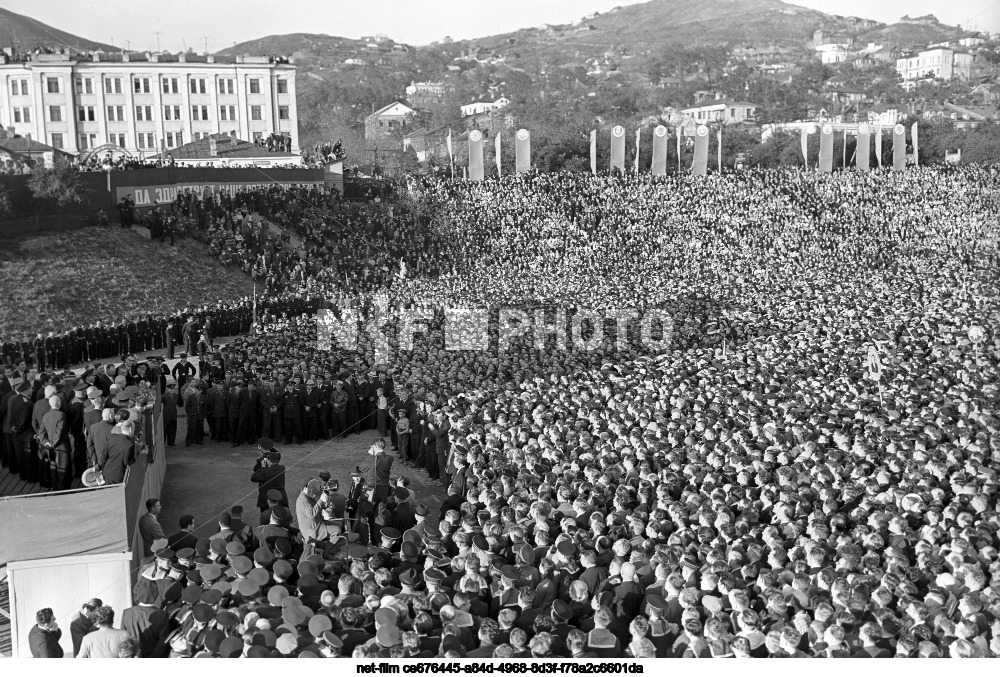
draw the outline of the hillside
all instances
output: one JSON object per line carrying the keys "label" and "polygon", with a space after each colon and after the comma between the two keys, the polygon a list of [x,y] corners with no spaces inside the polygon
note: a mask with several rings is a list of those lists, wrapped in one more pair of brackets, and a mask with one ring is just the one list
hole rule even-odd
{"label": "hillside", "polygon": [[57,48],[68,46],[75,50],[116,50],[111,45],[89,40],[42,23],[24,15],[18,14],[0,7],[0,47],[10,47],[17,51],[26,51],[39,47]]}

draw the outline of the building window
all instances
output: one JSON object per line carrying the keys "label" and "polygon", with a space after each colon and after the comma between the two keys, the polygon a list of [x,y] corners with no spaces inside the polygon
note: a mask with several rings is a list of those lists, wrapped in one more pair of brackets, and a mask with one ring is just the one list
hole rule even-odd
{"label": "building window", "polygon": [[137,133],[138,148],[143,149],[154,150],[156,149],[155,138],[153,133]]}
{"label": "building window", "polygon": [[11,91],[12,95],[29,95],[28,80],[18,80],[16,79],[11,81]]}
{"label": "building window", "polygon": [[120,122],[124,121],[124,106],[107,106],[107,117],[108,121],[115,122]]}
{"label": "building window", "polygon": [[251,116],[251,120],[258,121],[262,120],[262,113],[261,106],[255,106],[250,107]]}
{"label": "building window", "polygon": [[52,122],[62,122],[61,110],[61,106],[49,106],[49,120]]}
{"label": "building window", "polygon": [[134,93],[150,93],[150,82],[149,78],[135,78],[134,81]]}
{"label": "building window", "polygon": [[165,146],[168,148],[172,148],[177,147],[183,145],[183,132],[179,132],[173,133],[169,132],[166,133]]}
{"label": "building window", "polygon": [[206,94],[206,83],[205,79],[191,79],[190,82],[190,93],[195,94]]}
{"label": "building window", "polygon": [[226,106],[220,106],[220,120],[225,121],[237,121],[236,112],[236,107],[233,105],[228,105]]}
{"label": "building window", "polygon": [[178,78],[165,78],[162,83],[163,87],[163,94],[175,94],[179,93],[178,82]]}
{"label": "building window", "polygon": [[277,90],[278,94],[288,94],[288,83],[287,79],[282,78],[278,78],[276,82],[277,86]]}
{"label": "building window", "polygon": [[51,141],[50,145],[56,149],[63,149],[64,145],[62,133],[51,133]]}
{"label": "building window", "polygon": [[95,114],[93,106],[78,106],[78,121],[83,122],[91,122],[95,121]]}
{"label": "building window", "polygon": [[135,106],[135,119],[138,121],[153,121],[152,110],[152,106]]}
{"label": "building window", "polygon": [[96,147],[97,143],[97,138],[96,134],[90,134],[82,133],[78,135],[78,144],[79,150],[85,150]]}
{"label": "building window", "polygon": [[121,94],[122,90],[121,79],[119,78],[106,78],[105,81],[105,94]]}
{"label": "building window", "polygon": [[93,94],[93,82],[91,78],[76,78],[75,82],[76,94]]}
{"label": "building window", "polygon": [[125,147],[125,134],[108,134],[108,143],[121,147]]}
{"label": "building window", "polygon": [[60,93],[60,83],[59,78],[50,77],[46,79],[46,83],[47,93],[54,94]]}
{"label": "building window", "polygon": [[220,79],[218,82],[218,86],[219,94],[234,94],[235,90],[234,83],[234,79]]}
{"label": "building window", "polygon": [[30,108],[26,107],[22,108],[13,108],[13,121],[16,123],[30,123],[31,121]]}
{"label": "building window", "polygon": [[250,79],[249,84],[250,94],[260,94],[260,79]]}
{"label": "building window", "polygon": [[167,105],[163,107],[163,120],[181,120],[181,109],[180,105]]}
{"label": "building window", "polygon": [[290,119],[289,110],[289,106],[279,106],[278,111],[279,115],[278,116],[280,120],[286,120]]}

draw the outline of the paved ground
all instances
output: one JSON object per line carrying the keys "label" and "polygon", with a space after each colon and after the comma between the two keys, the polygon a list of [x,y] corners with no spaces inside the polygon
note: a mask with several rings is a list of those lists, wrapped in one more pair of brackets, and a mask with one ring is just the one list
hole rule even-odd
{"label": "paved ground", "polygon": [[[167,447],[167,468],[164,491],[160,497],[163,505],[160,522],[167,535],[177,532],[179,517],[186,513],[194,515],[199,526],[198,536],[208,536],[218,531],[217,517],[234,505],[241,505],[253,521],[259,516],[256,506],[257,486],[249,480],[258,454],[256,448],[248,445],[232,448],[229,443],[216,443],[208,441],[203,445],[183,446],[187,418],[180,412],[176,447]],[[327,469],[341,483],[342,491],[349,487],[349,475],[357,465],[371,479],[371,458],[366,451],[378,438],[376,431],[366,431],[349,437],[298,445],[276,445],[282,456],[282,464],[286,466],[286,489],[292,502],[306,480]],[[393,468],[393,476],[406,475],[417,500],[428,505],[435,516],[446,494],[442,484],[430,481],[425,471],[413,469],[397,460]]]}

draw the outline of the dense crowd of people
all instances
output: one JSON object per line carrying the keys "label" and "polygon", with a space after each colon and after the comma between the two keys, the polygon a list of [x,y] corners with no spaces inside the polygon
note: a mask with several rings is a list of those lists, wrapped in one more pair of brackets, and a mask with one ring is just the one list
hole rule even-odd
{"label": "dense crowd of people", "polygon": [[[246,198],[247,211],[293,233],[303,244],[293,255],[270,258],[267,308],[249,334],[217,351],[208,345],[202,366],[173,373],[195,445],[207,434],[237,444],[257,441],[260,518],[225,513],[216,534],[176,548],[151,548],[151,561],[134,592],[145,621],[122,627],[143,656],[568,657],[996,656],[1000,651],[999,489],[1000,485],[998,230],[1000,172],[987,165],[828,175],[781,170],[706,177],[618,178],[568,174],[529,174],[482,182],[425,180],[401,201],[357,207],[305,189],[262,191]],[[657,308],[673,317],[669,351],[618,338],[609,321],[596,348],[584,350],[532,333],[480,350],[446,350],[445,307],[489,308],[489,333],[500,335],[499,306],[542,312]],[[360,475],[312,478],[294,499],[285,486],[279,446],[358,431],[376,428],[372,481]],[[321,344],[311,314],[323,306],[336,315],[353,306],[369,322],[358,343]],[[390,329],[389,355],[375,352],[382,321],[405,308],[433,309],[434,317],[410,347]],[[441,510],[432,511],[394,480],[395,463],[418,469],[448,488]],[[113,613],[90,601],[82,626],[114,631]],[[243,236],[234,246],[243,260],[255,260],[254,243]],[[54,632],[43,608],[36,633]]]}

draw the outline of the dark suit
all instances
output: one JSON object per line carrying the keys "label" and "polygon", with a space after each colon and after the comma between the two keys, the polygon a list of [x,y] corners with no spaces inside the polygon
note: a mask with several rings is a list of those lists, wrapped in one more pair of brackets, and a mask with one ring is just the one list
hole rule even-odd
{"label": "dark suit", "polygon": [[31,423],[32,404],[25,394],[13,396],[8,402],[8,408],[6,418],[4,422],[4,430],[8,437],[8,449],[12,449],[14,453],[7,458],[10,463],[11,472],[18,472],[21,478],[27,480],[29,457],[31,453],[31,441],[33,433]]}
{"label": "dark suit", "polygon": [[261,467],[256,469],[249,480],[258,483],[258,490],[257,507],[262,511],[268,509],[267,492],[271,489],[276,489],[280,491],[282,497],[279,504],[285,507],[289,507],[288,499],[285,487],[285,467],[279,463],[265,468]]}
{"label": "dark suit", "polygon": [[131,438],[121,434],[110,434],[106,458],[98,457],[98,463],[102,469],[105,480],[110,484],[120,483],[124,480],[126,468],[135,461],[135,445]]}
{"label": "dark suit", "polygon": [[28,642],[32,657],[37,658],[63,658],[64,654],[63,650],[59,644],[59,641],[62,635],[62,630],[58,629],[54,632],[43,630],[35,624],[28,633]]}

